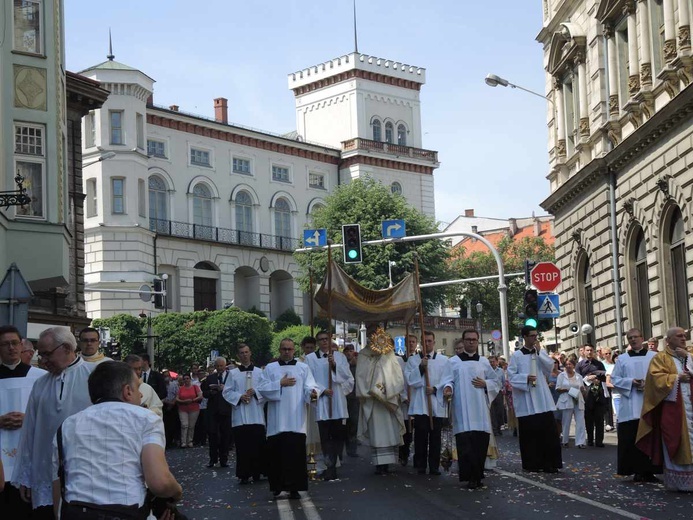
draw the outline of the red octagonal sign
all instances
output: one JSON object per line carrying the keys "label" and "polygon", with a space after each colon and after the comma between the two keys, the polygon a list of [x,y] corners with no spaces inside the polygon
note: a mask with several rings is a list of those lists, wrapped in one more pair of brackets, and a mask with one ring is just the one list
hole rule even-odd
{"label": "red octagonal sign", "polygon": [[532,270],[530,276],[531,283],[539,292],[551,292],[555,290],[561,282],[561,273],[558,267],[553,262],[539,262]]}

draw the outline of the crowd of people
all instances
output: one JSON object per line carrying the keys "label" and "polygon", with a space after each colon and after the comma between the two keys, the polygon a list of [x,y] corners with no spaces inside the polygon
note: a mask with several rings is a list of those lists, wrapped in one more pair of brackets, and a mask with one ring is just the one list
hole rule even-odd
{"label": "crowd of people", "polygon": [[[406,336],[406,354],[395,356],[392,340],[382,329],[370,327],[370,342],[358,352],[348,343],[341,352],[326,330],[302,340],[298,348],[290,338],[281,340],[278,357],[263,367],[255,366],[249,345],[239,344],[232,363],[219,356],[208,369],[195,364],[180,373],[153,370],[148,356],[129,355],[120,363],[99,353],[99,331],[92,328],[83,329],[77,339],[67,330],[53,327],[41,333],[37,346],[39,367],[32,366],[33,348],[13,326],[0,327],[0,443],[3,455],[0,467],[0,508],[12,518],[109,518],[147,518],[153,508],[158,518],[183,518],[174,505],[183,492],[166,463],[165,449],[208,446],[208,467],[229,467],[230,451],[235,450],[235,473],[241,486],[267,479],[273,496],[295,499],[308,487],[309,476],[334,481],[344,457],[356,457],[358,444],[369,447],[376,474],[388,474],[394,465],[412,464],[418,474],[437,476],[457,458],[459,480],[472,490],[484,487],[485,472],[495,466],[499,454],[495,438],[509,432],[518,437],[523,470],[556,474],[563,466],[562,450],[571,447],[571,429],[575,448],[604,447],[604,431],[617,430],[619,475],[633,475],[634,482],[658,482],[662,472],[667,490],[693,491],[693,395],[685,330],[675,327],[667,331],[663,350],[636,329],[627,331],[628,348],[621,354],[586,344],[571,355],[541,348],[537,331],[531,327],[522,328],[522,345],[507,360],[500,356],[481,356],[478,331],[465,329],[450,358],[437,350],[434,332],[425,331],[420,345],[417,336]],[[455,446],[444,446],[443,429],[451,428]]]}

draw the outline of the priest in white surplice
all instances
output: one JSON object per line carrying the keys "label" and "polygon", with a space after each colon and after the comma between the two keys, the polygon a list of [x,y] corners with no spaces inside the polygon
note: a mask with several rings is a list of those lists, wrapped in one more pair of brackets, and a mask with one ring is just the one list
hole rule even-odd
{"label": "priest in white surplice", "polygon": [[[407,362],[405,373],[406,381],[409,386],[410,394],[409,415],[414,418],[414,466],[420,474],[425,474],[427,466],[431,475],[440,475],[441,441],[442,425],[447,414],[443,396],[444,382],[448,380],[449,365],[447,356],[435,352],[435,336],[433,332],[425,331],[423,338],[423,345],[424,351],[417,355],[410,356]],[[426,370],[429,374],[426,382]]]}
{"label": "priest in white surplice", "polygon": [[[0,444],[1,459],[8,481],[11,477],[15,462],[19,458],[18,447],[25,415],[25,411],[32,388],[36,380],[46,374],[44,370],[33,367],[21,361],[21,355],[23,347],[22,337],[18,329],[10,325],[0,327]],[[25,518],[31,516],[31,506],[21,499],[19,489],[8,483],[0,495],[0,510],[10,518]]]}
{"label": "priest in white surplice", "polygon": [[290,491],[290,499],[300,499],[299,491],[307,490],[306,431],[306,410],[305,403],[317,398],[317,386],[308,365],[294,359],[295,346],[293,340],[286,338],[280,341],[280,356],[278,361],[268,364],[264,371],[257,390],[268,402],[267,427],[267,465],[270,488],[276,498],[284,491]]}
{"label": "priest in white surplice", "polygon": [[401,393],[404,388],[404,378],[394,353],[394,345],[391,338],[379,327],[370,337],[368,345],[359,352],[356,371],[356,395],[361,403],[359,418],[358,437],[361,442],[371,447],[372,462],[376,467],[376,474],[386,474],[389,470],[388,465],[396,463],[398,458],[398,449],[402,442],[402,436],[405,431],[400,405]]}
{"label": "priest in white surplice", "polygon": [[643,344],[644,340],[641,333],[638,329],[632,328],[625,334],[632,349],[619,356],[611,375],[611,381],[614,387],[621,395],[618,413],[618,446],[617,473],[621,475],[629,475],[634,474],[634,482],[659,482],[653,473],[661,473],[662,468],[654,466],[648,456],[636,447],[635,443],[644,400],[645,381],[651,359],[655,357],[657,351],[651,351]]}
{"label": "priest in white surplice", "polygon": [[100,348],[100,334],[98,330],[88,326],[80,331],[79,338],[80,356],[87,362],[97,364],[107,361],[112,361],[112,358],[105,356],[105,354],[99,350]]}
{"label": "priest in white surplice", "polygon": [[93,363],[87,363],[76,355],[77,342],[73,334],[65,328],[54,327],[44,330],[39,337],[37,350],[44,366],[49,373],[37,380],[32,389],[27,406],[23,429],[19,447],[19,457],[12,475],[12,484],[19,486],[22,497],[32,503],[34,510],[32,517],[36,519],[53,518],[52,480],[52,443],[58,428],[66,418],[86,408],[91,405],[88,389],[88,377],[97,365]]}
{"label": "priest in white surplice", "polygon": [[317,384],[319,397],[315,405],[315,412],[326,469],[323,475],[324,480],[333,480],[337,478],[337,473],[336,469],[337,459],[343,452],[346,432],[344,422],[349,417],[347,408],[346,395],[350,393],[354,385],[354,379],[351,373],[347,359],[341,352],[333,351],[331,343],[331,335],[326,331],[322,331],[317,334],[318,350],[306,356],[306,363],[310,368]]}
{"label": "priest in white surplice", "polygon": [[556,407],[548,385],[547,378],[552,372],[554,361],[538,343],[538,334],[536,328],[526,325],[521,332],[523,338],[524,346],[512,354],[507,371],[512,390],[514,408],[518,421],[519,442],[523,469],[532,472],[542,471],[555,474],[562,465],[562,458],[560,440],[553,413]]}
{"label": "priest in white surplice", "polygon": [[478,355],[479,334],[475,329],[464,330],[462,338],[455,343],[456,348],[460,342],[463,346],[462,352],[449,360],[449,382],[445,384],[444,395],[452,397],[453,432],[456,438],[459,470],[459,480],[468,482],[468,489],[476,489],[481,487],[484,476],[484,465],[488,450],[492,428],[489,408],[490,404],[499,392],[500,387],[497,375],[487,359]]}
{"label": "priest in white surplice", "polygon": [[266,444],[266,435],[264,409],[265,399],[256,389],[259,385],[263,370],[253,365],[251,358],[251,348],[245,344],[239,344],[237,354],[240,365],[229,373],[229,377],[222,393],[224,399],[233,406],[232,421],[233,436],[236,448],[236,475],[241,485],[248,484],[251,476],[255,482],[259,481],[261,474],[266,474],[264,453]]}

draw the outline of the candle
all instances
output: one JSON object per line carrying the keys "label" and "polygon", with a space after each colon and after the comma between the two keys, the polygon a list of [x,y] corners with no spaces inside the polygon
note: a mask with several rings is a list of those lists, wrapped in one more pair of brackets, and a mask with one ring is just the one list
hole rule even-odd
{"label": "candle", "polygon": [[[536,355],[532,353],[530,363],[530,375],[536,377],[537,375],[537,362]],[[531,382],[532,387],[536,387],[536,379]]]}
{"label": "candle", "polygon": [[251,371],[247,371],[246,374],[246,390],[248,390],[252,388],[253,384],[253,372]]}

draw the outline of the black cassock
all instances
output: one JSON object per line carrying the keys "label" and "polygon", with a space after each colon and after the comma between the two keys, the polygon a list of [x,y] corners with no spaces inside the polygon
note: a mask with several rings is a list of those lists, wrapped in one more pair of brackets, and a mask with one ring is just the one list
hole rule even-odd
{"label": "black cassock", "polygon": [[308,481],[306,451],[306,433],[284,432],[267,438],[267,473],[271,491],[275,492],[288,491],[304,491],[308,489]]}

